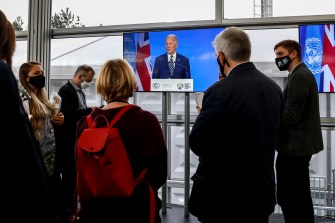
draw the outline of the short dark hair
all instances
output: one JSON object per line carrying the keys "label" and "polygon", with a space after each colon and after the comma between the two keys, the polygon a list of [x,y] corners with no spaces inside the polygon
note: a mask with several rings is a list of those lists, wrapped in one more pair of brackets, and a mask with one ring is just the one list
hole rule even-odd
{"label": "short dark hair", "polygon": [[82,73],[83,72],[85,76],[86,76],[86,75],[90,70],[93,74],[94,76],[95,72],[94,69],[90,66],[86,64],[82,64],[84,65],[81,65],[76,69],[75,74],[76,76],[78,73]]}
{"label": "short dark hair", "polygon": [[275,52],[278,47],[282,47],[286,49],[290,52],[293,52],[291,51],[296,50],[297,54],[297,56],[300,60],[301,58],[301,48],[300,44],[296,41],[295,40],[291,40],[287,39],[288,40],[283,40],[278,43],[274,46],[274,50]]}

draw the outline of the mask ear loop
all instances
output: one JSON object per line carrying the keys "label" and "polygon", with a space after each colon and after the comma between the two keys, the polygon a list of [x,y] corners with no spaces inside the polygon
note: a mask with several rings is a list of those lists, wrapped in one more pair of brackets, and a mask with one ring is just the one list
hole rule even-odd
{"label": "mask ear loop", "polygon": [[290,56],[293,52],[295,50],[290,51],[292,52],[288,52],[290,53],[286,56],[289,56],[291,60],[292,60]]}
{"label": "mask ear loop", "polygon": [[226,54],[222,53],[224,57],[223,62],[223,66],[226,64],[229,68],[230,66],[230,65],[227,60],[226,61],[225,55]]}

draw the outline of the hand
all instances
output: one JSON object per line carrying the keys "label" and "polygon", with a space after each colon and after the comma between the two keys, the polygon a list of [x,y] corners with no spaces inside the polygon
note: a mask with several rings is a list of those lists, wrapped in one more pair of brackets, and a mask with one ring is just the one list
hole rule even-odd
{"label": "hand", "polygon": [[53,116],[51,120],[53,124],[58,125],[62,125],[64,122],[64,117],[63,113],[59,112],[57,114]]}

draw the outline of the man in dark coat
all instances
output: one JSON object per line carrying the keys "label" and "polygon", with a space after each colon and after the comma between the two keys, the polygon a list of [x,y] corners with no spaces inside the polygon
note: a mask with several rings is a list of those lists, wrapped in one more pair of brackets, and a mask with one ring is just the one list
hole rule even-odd
{"label": "man in dark coat", "polygon": [[90,85],[91,82],[95,73],[92,67],[84,64],[78,67],[72,78],[65,84],[61,87],[58,93],[62,99],[60,111],[64,114],[64,124],[60,127],[56,129],[56,139],[58,144],[57,149],[57,162],[62,174],[62,185],[64,200],[64,219],[73,219],[75,208],[75,204],[76,200],[75,196],[76,178],[76,172],[74,152],[76,135],[77,122],[83,117],[91,113],[93,108],[87,106],[85,94],[82,89]]}
{"label": "man in dark coat", "polygon": [[295,222],[314,223],[314,212],[310,189],[309,166],[312,155],[317,153],[323,149],[323,144],[319,108],[319,98],[316,80],[312,73],[301,60],[301,48],[299,43],[294,40],[283,40],[275,45],[274,49],[276,56],[275,62],[280,70],[289,70],[288,82],[284,90],[284,111],[278,139],[278,155],[276,161],[277,185],[277,193],[278,203],[281,207],[286,222]]}
{"label": "man in dark coat", "polygon": [[275,185],[274,162],[276,143],[283,103],[282,91],[278,85],[268,77],[259,71],[250,60],[251,52],[251,43],[247,34],[239,28],[229,27],[217,35],[213,43],[217,55],[221,74],[227,76],[222,80],[216,82],[206,90],[203,100],[203,105],[192,129],[189,138],[190,149],[200,158],[196,173],[191,177],[194,182],[189,202],[189,212],[198,217],[199,221],[208,223],[215,222],[222,218],[227,222],[233,223],[240,222],[248,222],[267,223],[269,216],[273,211],[276,203],[275,194]]}

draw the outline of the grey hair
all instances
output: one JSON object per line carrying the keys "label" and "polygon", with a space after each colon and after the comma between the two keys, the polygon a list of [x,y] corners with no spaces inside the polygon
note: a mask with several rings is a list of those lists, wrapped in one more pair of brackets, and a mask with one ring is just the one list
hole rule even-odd
{"label": "grey hair", "polygon": [[217,35],[212,43],[212,44],[215,49],[216,53],[222,52],[224,55],[237,62],[242,62],[249,61],[251,56],[251,43],[248,34],[246,33],[241,29],[237,27],[230,27],[226,28]]}
{"label": "grey hair", "polygon": [[165,40],[169,39],[167,38],[173,38],[178,44],[178,39],[176,35],[174,34],[171,34],[167,35]]}

